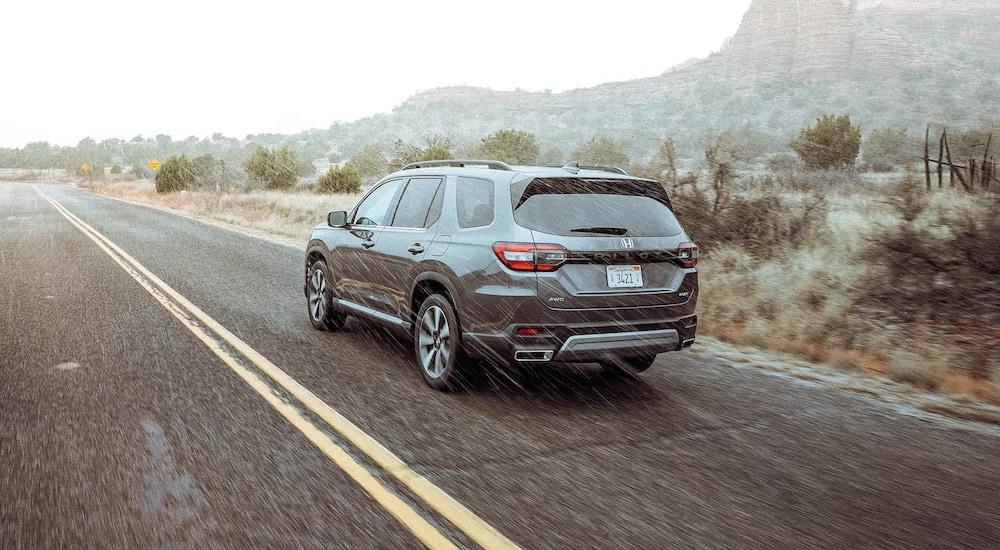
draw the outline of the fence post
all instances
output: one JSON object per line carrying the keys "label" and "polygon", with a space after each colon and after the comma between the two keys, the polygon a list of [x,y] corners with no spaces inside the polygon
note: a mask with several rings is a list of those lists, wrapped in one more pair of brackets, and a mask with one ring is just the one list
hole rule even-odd
{"label": "fence post", "polygon": [[938,185],[939,189],[943,188],[943,173],[944,151],[944,145],[946,137],[946,130],[945,128],[939,141],[939,154],[937,167]]}
{"label": "fence post", "polygon": [[987,160],[991,146],[992,138],[994,133],[991,132],[988,138],[983,158],[981,187],[986,188],[988,185],[988,179],[986,174],[987,166]]}
{"label": "fence post", "polygon": [[930,170],[929,147],[929,140],[930,124],[928,124],[926,129],[925,136],[924,158],[926,186],[926,190],[929,194],[931,190],[931,175]]}

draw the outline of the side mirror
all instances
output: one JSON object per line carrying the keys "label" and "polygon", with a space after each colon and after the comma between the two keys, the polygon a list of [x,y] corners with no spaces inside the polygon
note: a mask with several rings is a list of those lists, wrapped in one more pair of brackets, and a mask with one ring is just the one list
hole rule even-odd
{"label": "side mirror", "polygon": [[346,211],[336,211],[328,213],[327,221],[329,226],[334,227],[343,227],[346,225],[347,213]]}

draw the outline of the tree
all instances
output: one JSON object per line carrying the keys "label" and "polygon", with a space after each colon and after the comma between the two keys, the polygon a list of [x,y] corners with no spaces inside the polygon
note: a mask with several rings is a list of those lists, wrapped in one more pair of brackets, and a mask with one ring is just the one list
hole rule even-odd
{"label": "tree", "polygon": [[595,136],[585,143],[579,146],[573,153],[574,160],[583,164],[622,167],[628,164],[629,157],[623,144],[607,137]]}
{"label": "tree", "polygon": [[893,128],[887,127],[872,130],[863,144],[863,159],[866,166],[870,169],[878,171],[891,171],[894,166],[909,163],[917,157],[916,153],[920,146],[909,137],[905,128]]}
{"label": "tree", "polygon": [[275,151],[259,145],[247,158],[243,164],[250,181],[264,185],[267,189],[279,190],[291,188],[295,183],[299,175],[300,166],[297,153],[286,146]]}
{"label": "tree", "polygon": [[497,132],[483,139],[478,149],[478,157],[515,164],[529,165],[536,163],[541,149],[534,134],[525,131],[506,129]]}
{"label": "tree", "polygon": [[796,152],[809,169],[844,169],[853,167],[860,150],[861,138],[860,127],[852,125],[848,115],[837,116],[831,115],[823,115],[814,126],[808,127],[802,130],[797,138],[790,143],[791,148]]}
{"label": "tree", "polygon": [[220,185],[225,177],[225,167],[223,161],[214,158],[212,154],[207,153],[191,159],[191,167],[194,177],[192,185],[201,188],[215,188],[216,185]]}
{"label": "tree", "polygon": [[716,141],[730,151],[735,160],[749,162],[764,156],[769,152],[777,149],[777,139],[770,134],[758,130],[748,123],[736,130],[727,130],[720,133]]}
{"label": "tree", "polygon": [[417,159],[417,161],[421,161],[444,160],[453,158],[453,155],[450,149],[445,147],[434,145],[436,146],[431,146],[423,150]]}
{"label": "tree", "polygon": [[382,152],[381,146],[375,143],[364,146],[352,155],[346,164],[356,169],[360,175],[363,183],[371,183],[375,181],[387,171],[388,163]]}
{"label": "tree", "polygon": [[393,155],[388,164],[390,170],[397,170],[411,163],[416,162],[436,160],[444,160],[453,158],[451,139],[438,135],[425,138],[428,147],[422,149],[414,145],[405,143],[401,140],[397,140],[393,145]]}
{"label": "tree", "polygon": [[184,155],[172,156],[165,161],[156,173],[155,180],[155,186],[157,193],[163,194],[185,190],[194,184],[195,180],[195,169],[191,161]]}
{"label": "tree", "polygon": [[656,154],[651,161],[646,171],[650,177],[659,181],[665,185],[675,186],[678,181],[678,175],[676,166],[677,156],[676,146],[673,138],[666,138],[661,144]]}
{"label": "tree", "polygon": [[317,183],[317,191],[321,193],[358,193],[361,189],[362,179],[358,170],[348,165],[342,168],[335,166],[331,167],[325,174],[320,177]]}
{"label": "tree", "polygon": [[449,138],[437,134],[424,139],[428,147],[423,149],[416,160],[419,161],[444,160],[453,158],[454,156],[452,151],[453,145]]}

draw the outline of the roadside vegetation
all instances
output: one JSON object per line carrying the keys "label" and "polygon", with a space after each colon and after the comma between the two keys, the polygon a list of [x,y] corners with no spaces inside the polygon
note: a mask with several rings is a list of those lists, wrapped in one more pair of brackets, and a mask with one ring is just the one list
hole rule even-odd
{"label": "roadside vegetation", "polygon": [[[670,193],[681,222],[702,249],[700,332],[731,344],[785,353],[855,376],[886,377],[919,390],[958,395],[962,399],[1000,405],[1000,288],[1000,196],[996,186],[969,191],[948,181],[928,190],[919,158],[923,141],[898,128],[874,129],[862,140],[861,130],[847,116],[823,116],[776,152],[771,138],[750,128],[714,133],[701,140],[702,158],[683,157],[674,139],[666,138],[644,157],[630,152],[625,142],[598,135],[581,137],[580,143],[562,149],[541,144],[532,133],[502,129],[474,143],[455,143],[446,136],[430,135],[420,143],[364,144],[345,154],[305,147],[243,147],[243,157],[232,152],[168,155],[155,173],[131,158],[100,157],[89,169],[9,168],[0,173],[14,179],[26,174],[52,180],[53,169],[92,191],[140,203],[170,208],[302,245],[328,211],[352,208],[363,189],[385,174],[410,162],[459,157],[487,157],[514,163],[561,164],[567,160],[619,166],[662,182]],[[983,155],[981,143],[991,143],[983,130],[948,136],[958,159]],[[106,166],[126,166],[113,173]]]}

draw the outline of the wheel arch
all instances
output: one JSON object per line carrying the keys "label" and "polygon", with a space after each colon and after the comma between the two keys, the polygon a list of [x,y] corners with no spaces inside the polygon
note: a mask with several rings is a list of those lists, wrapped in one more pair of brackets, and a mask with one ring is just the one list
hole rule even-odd
{"label": "wheel arch", "polygon": [[425,272],[418,276],[415,280],[411,290],[409,303],[410,307],[409,315],[411,323],[416,323],[416,316],[422,303],[430,296],[434,294],[442,294],[451,304],[457,318],[461,321],[458,293],[453,283],[443,274],[434,272]]}
{"label": "wheel arch", "polygon": [[317,244],[313,244],[307,248],[305,260],[305,264],[303,284],[303,290],[304,294],[308,295],[308,279],[311,266],[317,261],[322,261],[326,264],[328,269],[330,268],[329,262],[327,258],[326,251],[323,246]]}

